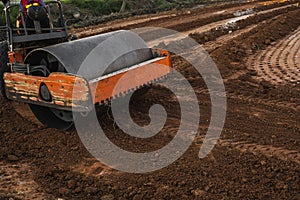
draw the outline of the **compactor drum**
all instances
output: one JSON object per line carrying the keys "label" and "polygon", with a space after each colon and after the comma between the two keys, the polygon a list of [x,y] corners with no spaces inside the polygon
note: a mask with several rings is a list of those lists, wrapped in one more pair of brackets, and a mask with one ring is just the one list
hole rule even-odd
{"label": "compactor drum", "polygon": [[[5,6],[7,22],[6,28],[8,37],[6,42],[1,43],[1,79],[0,88],[3,95],[8,99],[25,103],[29,105],[32,112],[40,122],[50,127],[66,130],[73,125],[73,112],[86,113],[93,109],[93,105],[102,104],[129,91],[133,91],[160,78],[165,76],[171,72],[171,67],[170,54],[164,50],[157,50],[148,48],[144,41],[136,34],[130,31],[118,31],[94,36],[73,41],[69,41],[69,37],[66,26],[55,27],[50,20],[50,28],[35,30],[35,28],[25,27],[21,29],[12,27],[9,16],[11,6]],[[60,15],[59,20],[63,22],[63,17],[61,5],[59,1],[52,2],[58,5]],[[130,76],[123,81],[122,77],[129,72]],[[47,5],[48,15],[50,12],[49,5]],[[36,33],[28,34],[28,31]],[[118,83],[121,79],[122,83]]]}

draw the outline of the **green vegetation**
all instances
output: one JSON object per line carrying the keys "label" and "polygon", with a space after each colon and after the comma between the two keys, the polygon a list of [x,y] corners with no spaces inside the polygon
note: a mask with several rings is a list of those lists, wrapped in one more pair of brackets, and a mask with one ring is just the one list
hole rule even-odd
{"label": "green vegetation", "polygon": [[120,9],[122,4],[122,0],[63,0],[62,2],[66,4],[70,4],[75,6],[81,9],[88,10],[94,15],[98,16],[100,15],[104,15],[116,12],[119,12]]}
{"label": "green vegetation", "polygon": [[[11,22],[15,22],[17,17],[19,14],[19,8],[17,5],[16,7],[12,7],[12,9],[10,11],[10,18]],[[5,24],[5,14],[3,8],[4,10],[4,7],[1,3],[0,8],[0,26],[6,25]]]}
{"label": "green vegetation", "polygon": [[[126,6],[124,10],[121,10],[129,13],[136,14],[151,13],[159,11],[168,10],[174,8],[178,8],[195,5],[195,4],[221,1],[223,0],[61,0],[65,8],[65,18],[72,18],[72,13],[75,8],[79,8],[83,16],[85,16],[85,20],[93,19],[97,22],[96,18],[105,15],[109,15],[113,13],[119,13],[123,3],[126,1]],[[0,2],[0,26],[5,24],[5,18],[3,10],[3,6]],[[17,5],[11,12],[11,21],[13,22],[18,14],[19,8]],[[19,0],[11,0],[11,4],[19,5]],[[45,0],[45,2],[50,1],[54,1],[52,0]],[[87,23],[83,25],[88,25]]]}
{"label": "green vegetation", "polygon": [[0,26],[3,26],[5,22],[5,17],[3,9],[4,8],[3,5],[0,5],[0,11],[1,9],[0,14]]}
{"label": "green vegetation", "polygon": [[164,9],[173,7],[175,4],[176,3],[169,2],[165,0],[155,0],[154,5],[157,5],[157,8],[160,9]]}
{"label": "green vegetation", "polygon": [[[125,0],[126,2],[126,11],[145,10],[149,9],[152,10],[165,10],[173,8],[202,3],[207,2],[212,2],[217,0]],[[122,4],[124,0],[61,0],[63,3],[69,5],[77,7],[82,10],[87,11],[91,13],[95,16],[106,15],[113,13],[116,13],[120,11]]]}

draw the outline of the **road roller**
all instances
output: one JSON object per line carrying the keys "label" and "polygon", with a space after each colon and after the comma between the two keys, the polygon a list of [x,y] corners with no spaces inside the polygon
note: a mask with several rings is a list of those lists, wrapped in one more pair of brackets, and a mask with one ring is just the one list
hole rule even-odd
{"label": "road roller", "polygon": [[[36,8],[33,16],[23,12],[19,12],[18,23],[11,18],[12,9],[18,9],[18,5],[5,5],[4,12],[6,20],[6,26],[0,28],[6,31],[7,39],[0,43],[0,74],[1,78],[0,87],[2,96],[9,100],[25,103],[40,122],[48,127],[66,130],[73,126],[74,113],[85,114],[94,109],[95,105],[105,104],[113,99],[134,91],[148,84],[167,76],[172,70],[172,66],[169,51],[149,48],[143,39],[133,32],[123,30],[102,34],[80,39],[69,35],[60,1],[51,1],[46,4],[43,12]],[[33,23],[26,25],[29,18]],[[47,19],[47,27],[42,23]],[[126,75],[126,79],[122,78]]]}

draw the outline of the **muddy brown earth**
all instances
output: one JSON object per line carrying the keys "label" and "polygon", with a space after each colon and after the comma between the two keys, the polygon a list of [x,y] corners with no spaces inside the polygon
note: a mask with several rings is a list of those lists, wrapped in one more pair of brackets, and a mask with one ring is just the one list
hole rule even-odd
{"label": "muddy brown earth", "polygon": [[[167,12],[113,21],[97,26],[73,30],[83,37],[113,30],[152,26],[171,28],[190,35],[210,53],[223,77],[228,101],[226,122],[220,138],[212,152],[202,160],[197,157],[209,125],[211,114],[211,103],[207,87],[201,77],[190,64],[175,54],[172,58],[175,68],[189,81],[198,97],[201,117],[197,134],[193,143],[181,158],[167,167],[154,172],[143,174],[134,174],[122,172],[109,168],[91,156],[81,142],[75,129],[68,131],[59,131],[38,125],[19,115],[14,108],[14,103],[0,98],[0,199],[214,199],[300,199],[300,71],[300,12],[299,1],[261,1],[248,3],[209,7]],[[178,130],[180,119],[179,105],[175,97],[168,89],[155,85],[145,90],[135,91],[130,104],[131,114],[134,121],[141,125],[149,123],[148,111],[151,105],[159,103],[164,106],[168,114],[168,118],[164,127],[157,135],[149,139],[140,139],[129,136],[115,125],[109,106],[98,107],[98,117],[101,125],[109,139],[122,148],[134,152],[147,152],[160,149],[171,141]],[[238,11],[247,17],[238,19],[234,15]],[[245,10],[252,9],[250,13]]]}

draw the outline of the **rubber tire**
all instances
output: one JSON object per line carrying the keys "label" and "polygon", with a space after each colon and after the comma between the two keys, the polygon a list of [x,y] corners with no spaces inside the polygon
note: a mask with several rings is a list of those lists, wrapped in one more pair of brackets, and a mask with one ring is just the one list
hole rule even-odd
{"label": "rubber tire", "polygon": [[7,98],[6,95],[5,91],[5,87],[4,78],[3,77],[5,72],[10,72],[10,68],[7,66],[8,60],[8,45],[7,41],[3,41],[1,42],[0,43],[0,93],[2,97]]}
{"label": "rubber tire", "polygon": [[74,41],[78,39],[78,36],[73,34],[70,34],[68,38],[69,41]]}

